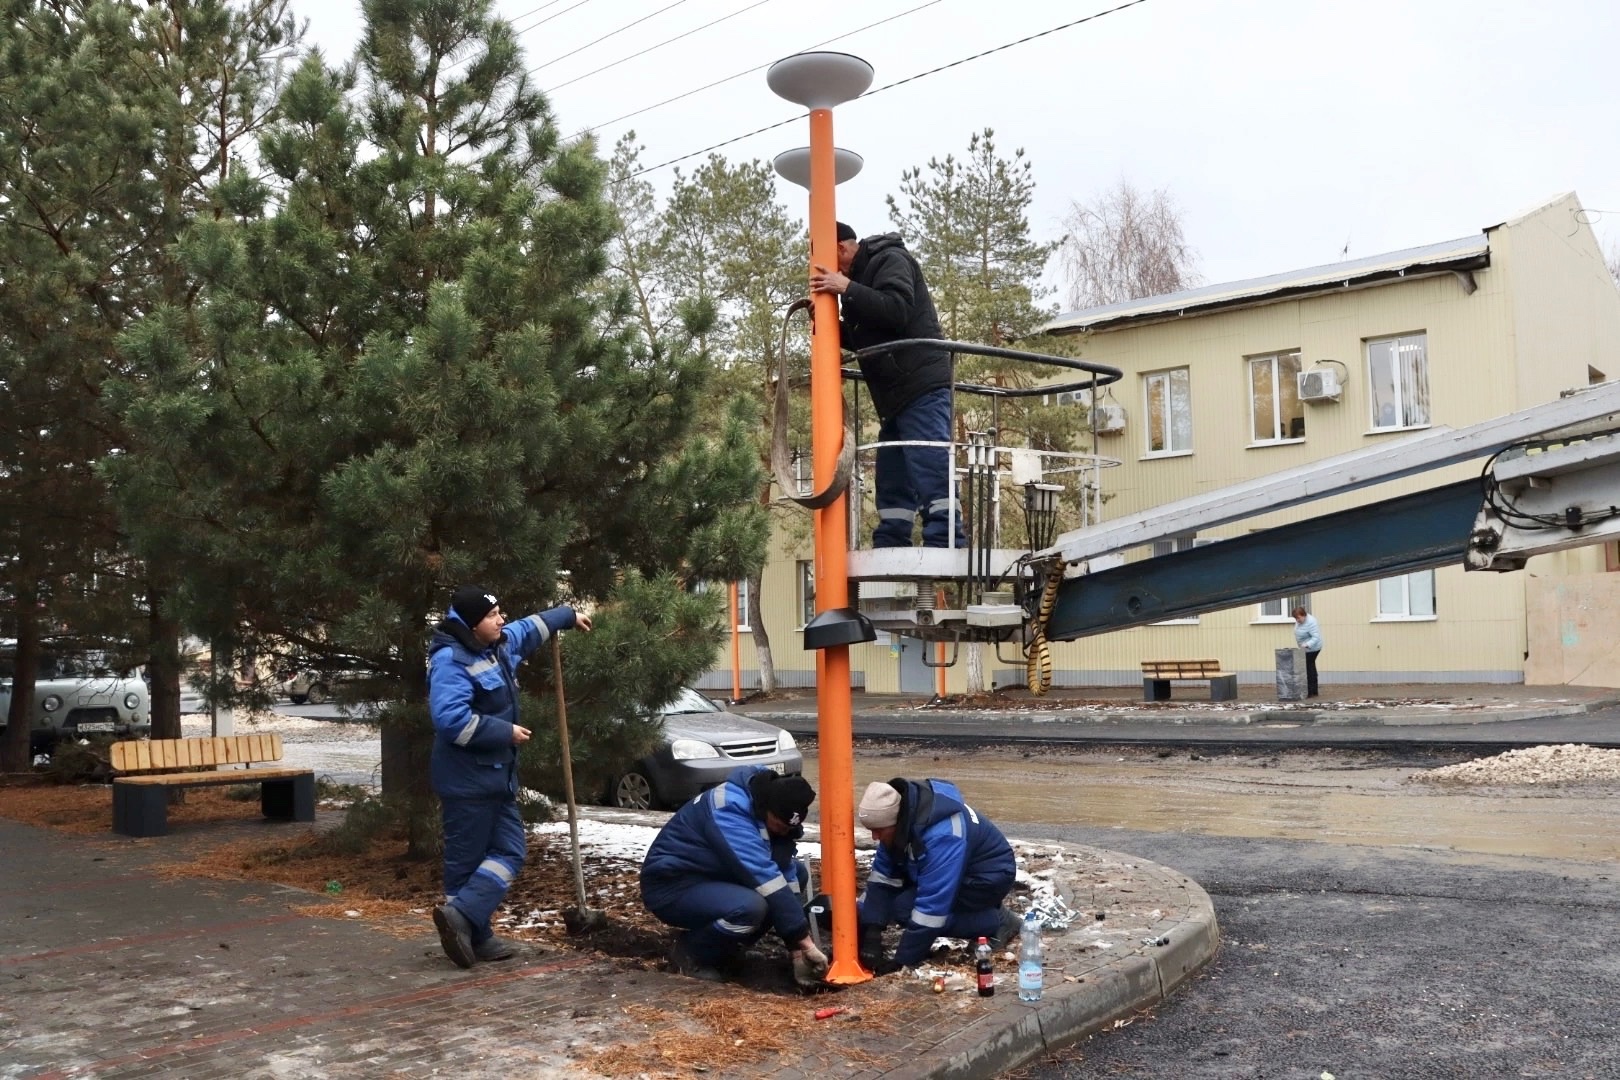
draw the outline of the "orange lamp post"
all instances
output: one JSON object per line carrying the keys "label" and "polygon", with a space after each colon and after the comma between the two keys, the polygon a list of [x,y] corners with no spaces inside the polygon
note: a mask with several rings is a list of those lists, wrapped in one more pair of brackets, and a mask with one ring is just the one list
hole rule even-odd
{"label": "orange lamp post", "polygon": [[[815,617],[804,628],[804,647],[817,650],[817,694],[823,884],[832,906],[833,948],[828,983],[853,985],[873,977],[859,964],[854,849],[854,798],[849,644],[876,639],[871,623],[849,607],[847,556],[849,543],[848,498],[844,495],[814,513]],[[860,96],[872,84],[873,68],[860,58],[837,52],[805,52],[782,59],[769,68],[766,79],[773,92],[810,110],[810,146],[778,155],[774,164],[779,175],[809,189],[810,267],[838,268],[834,186],[856,175],[863,163],[858,155],[833,147],[832,107]],[[824,488],[833,479],[844,433],[838,304],[834,295],[815,295],[811,356],[812,463],[816,488]]]}

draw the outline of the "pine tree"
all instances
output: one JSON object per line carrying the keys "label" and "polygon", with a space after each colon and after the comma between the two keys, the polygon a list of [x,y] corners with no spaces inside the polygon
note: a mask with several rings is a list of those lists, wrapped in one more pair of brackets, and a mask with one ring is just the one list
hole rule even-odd
{"label": "pine tree", "polygon": [[172,258],[174,242],[193,216],[208,209],[208,190],[241,139],[260,123],[278,52],[297,36],[282,1],[237,8],[219,0],[143,5],[128,3],[45,3],[11,0],[0,86],[0,237],[7,271],[0,293],[3,377],[18,426],[0,470],[16,531],[0,530],[0,550],[20,606],[19,638],[38,638],[41,627],[21,624],[48,618],[50,630],[85,644],[121,644],[127,661],[148,661],[153,675],[154,735],[178,735],[180,599],[169,590],[175,578],[165,550],[134,559],[105,481],[93,468],[100,458],[128,456],[132,443],[110,406],[119,383],[143,377],[118,346],[118,336],[157,304],[185,295],[187,287]]}
{"label": "pine tree", "polygon": [[[763,556],[763,517],[750,505],[758,471],[740,417],[695,435],[706,369],[689,344],[705,327],[689,322],[651,348],[637,348],[633,306],[625,291],[600,288],[615,224],[592,143],[564,144],[543,97],[530,86],[511,27],[492,16],[488,0],[368,0],[357,70],[336,73],[312,55],[296,69],[280,99],[280,118],[259,143],[269,182],[235,171],[215,192],[224,215],[194,227],[181,248],[200,299],[192,312],[166,306],[124,338],[153,377],[120,402],[131,429],[149,433],[142,456],[118,478],[145,506],[184,506],[183,516],[151,517],[143,542],[181,544],[230,582],[237,621],[313,653],[386,675],[398,692],[384,713],[383,790],[406,801],[415,849],[425,846],[426,635],[456,583],[489,585],[514,616],[563,599],[605,605],[597,635],[570,638],[570,721],[589,727],[657,707],[678,682],[708,665],[718,641],[717,610],[683,591],[686,581],[731,576]],[[550,681],[543,660],[524,668],[531,691]]]}
{"label": "pine tree", "polygon": [[[1033,241],[1028,216],[1034,193],[1033,166],[1020,148],[1009,159],[998,152],[992,128],[971,136],[964,159],[948,155],[902,173],[899,197],[888,197],[890,217],[921,264],[948,339],[995,346],[1020,347],[1052,312],[1041,304],[1047,292],[1040,279],[1054,246]],[[1084,418],[1079,410],[1042,408],[1039,398],[990,398],[958,394],[955,401],[959,439],[974,431],[995,431],[995,443],[1049,450],[1071,450]],[[1025,388],[1057,378],[1060,369],[1039,367],[1020,361],[962,356],[955,363],[958,382]],[[983,690],[982,658],[977,647],[968,650],[968,690],[974,694]],[[1016,543],[1022,522],[1009,514],[994,545]],[[975,531],[994,526],[994,522],[973,523]]]}
{"label": "pine tree", "polygon": [[[774,503],[768,475],[771,433],[767,422],[777,366],[782,316],[794,299],[803,294],[807,251],[802,224],[790,218],[776,199],[775,176],[770,165],[759,160],[735,164],[713,154],[689,176],[678,171],[667,203],[659,212],[650,185],[635,176],[639,152],[632,132],[614,150],[612,195],[621,223],[615,246],[615,268],[636,296],[645,332],[656,336],[686,304],[716,313],[712,329],[700,341],[714,384],[704,422],[715,422],[733,404],[751,413],[762,479],[756,496],[761,507],[772,510],[792,544],[807,537],[808,519],[798,508]],[[749,620],[764,693],[773,692],[776,684],[770,637],[764,618]],[[808,370],[802,333],[789,336],[791,374],[801,380]],[[745,575],[751,597],[762,597],[762,565],[756,564]],[[807,400],[802,393],[795,398],[799,422],[794,431],[807,431]]]}

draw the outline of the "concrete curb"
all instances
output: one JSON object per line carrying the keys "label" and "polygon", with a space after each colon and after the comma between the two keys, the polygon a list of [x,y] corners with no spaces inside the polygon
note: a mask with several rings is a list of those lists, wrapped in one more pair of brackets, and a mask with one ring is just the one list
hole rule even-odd
{"label": "concrete curb", "polygon": [[1126,861],[1137,878],[1146,878],[1156,895],[1184,895],[1183,908],[1151,924],[1147,939],[1168,939],[1165,945],[1151,946],[1138,939],[1129,953],[1103,960],[1082,941],[1080,924],[1052,940],[1048,953],[1047,990],[1038,1004],[1019,1001],[1009,979],[1009,1002],[947,1038],[922,1061],[884,1075],[911,1080],[975,1080],[994,1077],[1086,1037],[1130,1015],[1160,1003],[1215,956],[1219,947],[1219,931],[1210,897],[1196,882],[1166,867],[1116,853],[1042,841],[1041,845],[1074,854],[1088,853]]}
{"label": "concrete curb", "polygon": [[[899,735],[909,728],[947,731],[993,723],[1005,726],[1007,737],[1026,741],[1046,738],[1062,742],[1065,728],[1084,728],[1090,735],[1106,725],[1225,726],[1292,724],[1316,726],[1374,726],[1399,727],[1494,723],[1573,717],[1620,706],[1620,696],[1584,703],[1521,707],[1463,707],[1441,710],[1391,708],[1295,709],[1264,707],[1245,712],[1196,709],[1109,711],[1085,710],[976,710],[890,709],[858,712],[853,718],[856,735]],[[819,719],[813,710],[745,710],[744,715],[800,733],[815,734]]]}

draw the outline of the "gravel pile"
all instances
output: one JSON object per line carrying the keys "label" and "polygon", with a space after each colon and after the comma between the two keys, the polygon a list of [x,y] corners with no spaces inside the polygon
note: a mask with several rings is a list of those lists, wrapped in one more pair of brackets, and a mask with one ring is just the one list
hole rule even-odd
{"label": "gravel pile", "polygon": [[1464,785],[1556,785],[1611,782],[1620,782],[1620,750],[1596,748],[1582,744],[1560,744],[1512,750],[1495,756],[1449,765],[1414,775],[1411,779],[1423,782]]}

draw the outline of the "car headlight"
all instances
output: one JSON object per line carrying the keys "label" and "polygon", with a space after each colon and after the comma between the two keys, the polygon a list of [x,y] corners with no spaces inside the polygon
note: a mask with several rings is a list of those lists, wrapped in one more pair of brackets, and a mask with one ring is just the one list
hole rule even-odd
{"label": "car headlight", "polygon": [[48,694],[41,701],[41,707],[45,712],[49,713],[57,711],[63,705],[63,699],[59,696],[55,694]]}
{"label": "car headlight", "polygon": [[132,711],[138,708],[140,701],[140,696],[133,692],[125,694],[124,703],[125,708]]}
{"label": "car headlight", "polygon": [[674,740],[671,744],[672,757],[676,760],[690,760],[715,758],[720,756],[717,750],[710,744],[697,740],[683,738]]}
{"label": "car headlight", "polygon": [[786,753],[796,749],[796,742],[790,732],[783,730],[779,733],[777,741],[777,753]]}

